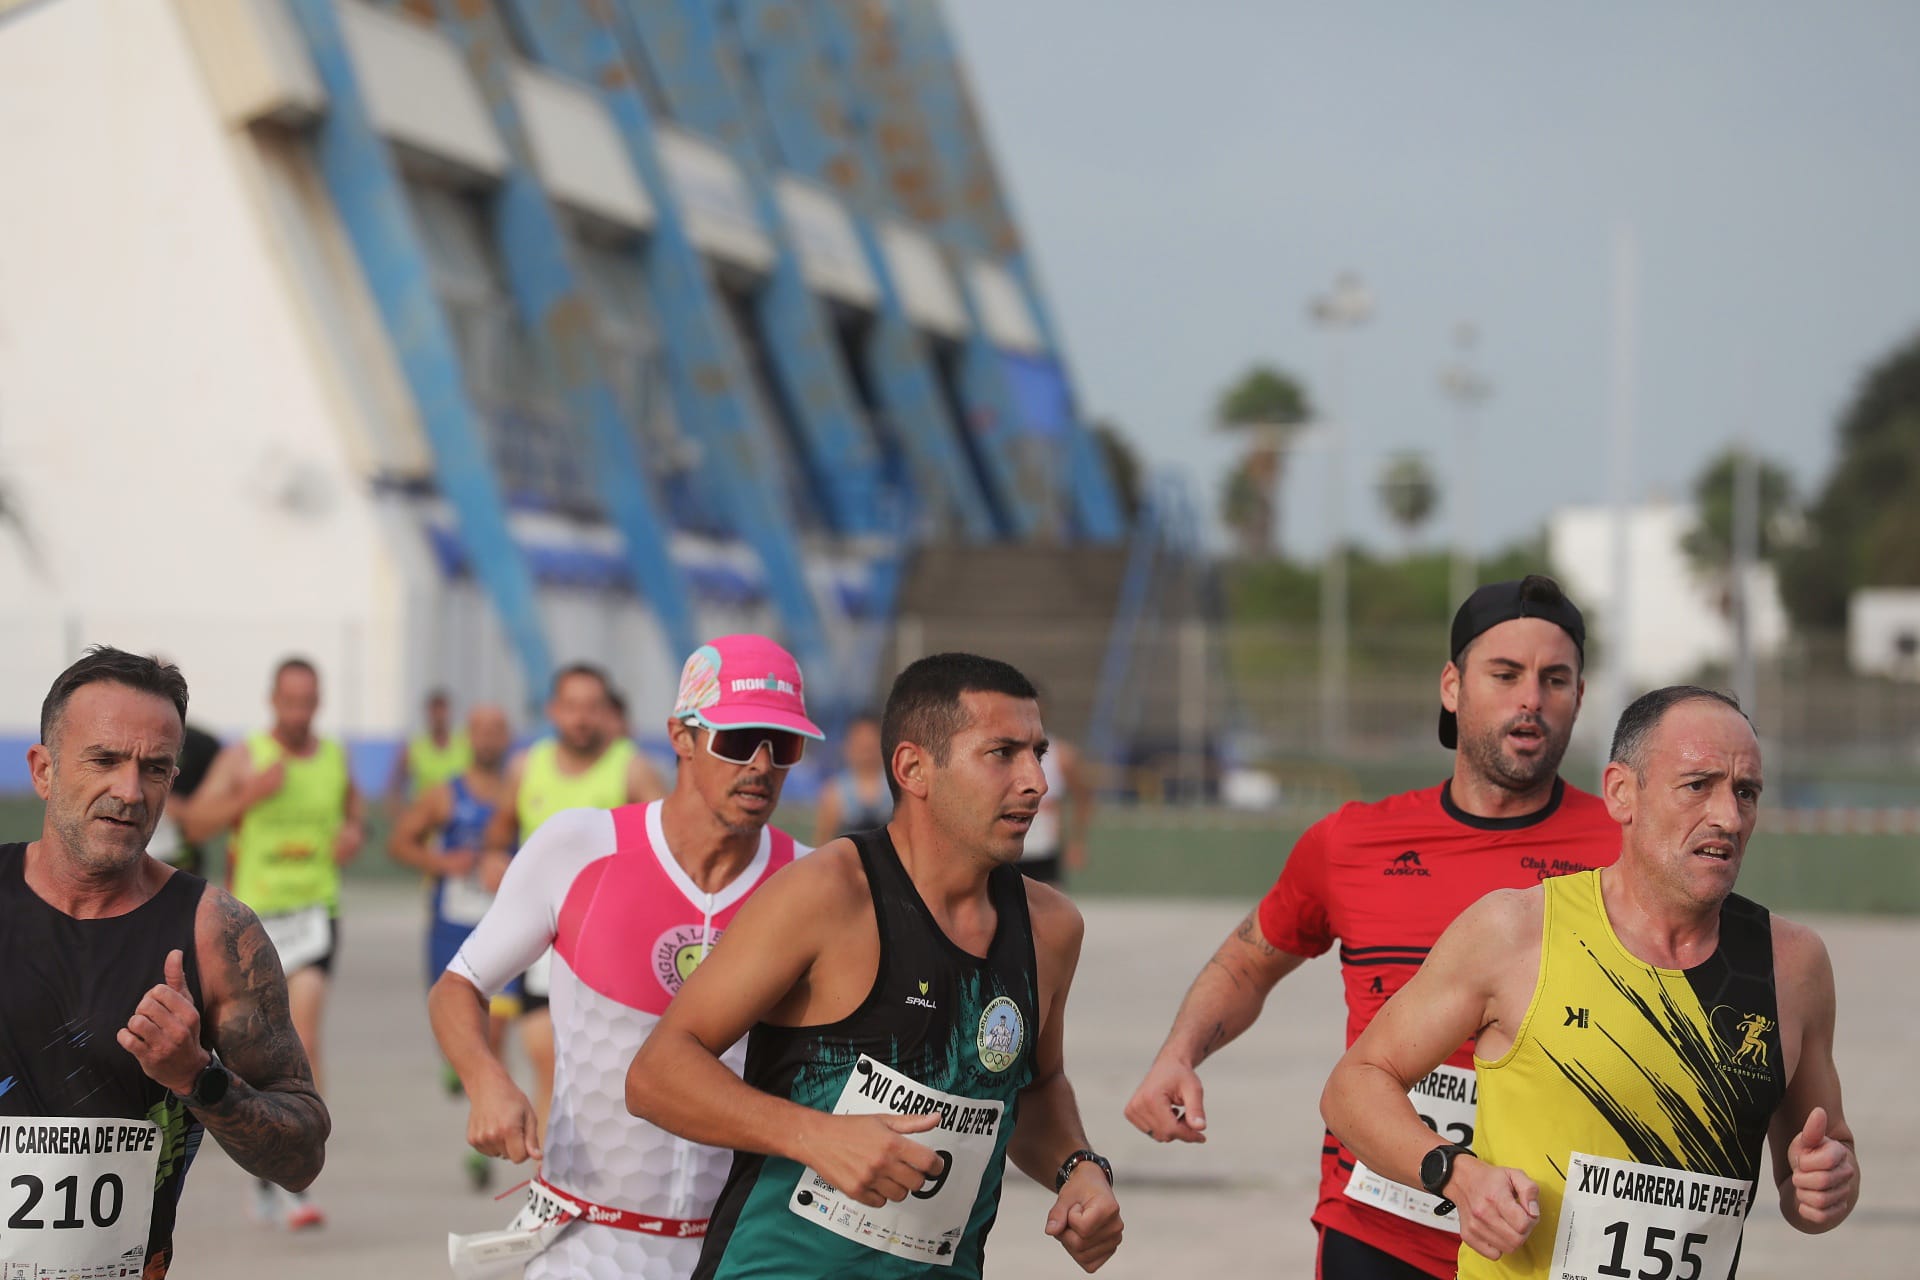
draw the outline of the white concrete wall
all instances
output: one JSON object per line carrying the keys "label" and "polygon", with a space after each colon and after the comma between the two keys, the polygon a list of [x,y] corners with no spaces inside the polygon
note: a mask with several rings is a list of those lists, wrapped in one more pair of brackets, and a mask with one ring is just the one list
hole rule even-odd
{"label": "white concrete wall", "polygon": [[[1696,519],[1691,506],[1656,503],[1632,509],[1629,516],[1629,628],[1624,650],[1626,678],[1635,693],[1687,678],[1705,664],[1731,662],[1734,642],[1732,626],[1715,605],[1716,585],[1696,575],[1680,544]],[[1559,583],[1587,617],[1589,627],[1618,648],[1618,592],[1614,583],[1612,515],[1610,507],[1563,507],[1549,519],[1549,556]],[[1754,642],[1758,654],[1772,654],[1787,636],[1787,620],[1771,568],[1760,565],[1748,582],[1754,609]]]}
{"label": "white concrete wall", "polygon": [[323,721],[331,732],[391,733],[403,707],[402,585],[364,478],[355,469],[274,240],[173,6],[145,0],[60,0],[15,12],[0,28],[0,246],[0,470],[43,556],[39,574],[13,554],[0,556],[0,733],[31,726],[47,684],[83,642],[162,650],[183,664],[193,689],[195,718],[225,731],[259,723],[270,664],[288,651],[311,655],[327,680]]}
{"label": "white concrete wall", "polygon": [[1849,601],[1848,648],[1850,665],[1856,672],[1920,681],[1920,653],[1916,653],[1916,643],[1920,641],[1920,588],[1869,588],[1855,592]]}

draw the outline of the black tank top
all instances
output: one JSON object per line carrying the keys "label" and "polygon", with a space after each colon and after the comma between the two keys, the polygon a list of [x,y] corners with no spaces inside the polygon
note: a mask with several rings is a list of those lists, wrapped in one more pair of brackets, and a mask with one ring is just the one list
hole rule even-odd
{"label": "black tank top", "polygon": [[997,1211],[1006,1147],[1015,1126],[1017,1094],[1030,1082],[1038,1020],[1035,952],[1023,877],[1013,865],[996,868],[987,880],[998,923],[985,957],[963,951],[939,927],[898,858],[887,828],[853,833],[874,905],[880,945],[875,983],[857,1010],[838,1022],[797,1028],[760,1023],[750,1033],[743,1077],[760,1090],[823,1111],[833,1111],[847,1088],[862,1087],[887,1110],[908,1113],[946,1108],[946,1127],[993,1140],[976,1184],[921,1191],[959,1200],[948,1212],[955,1238],[931,1244],[941,1262],[916,1261],[830,1231],[814,1219],[825,1204],[819,1187],[807,1188],[801,1166],[786,1159],[739,1152],[714,1210],[695,1279],[813,1275],[875,1280],[932,1273],[955,1280],[979,1276],[986,1237]]}
{"label": "black tank top", "polygon": [[[207,882],[177,869],[145,904],[117,917],[83,920],[72,918],[39,898],[25,882],[25,843],[0,844],[0,1045],[0,1118],[73,1117],[150,1120],[160,1128],[160,1144],[145,1276],[165,1275],[179,1195],[203,1133],[201,1124],[166,1087],[150,1079],[116,1038],[147,991],[164,978],[164,960],[171,950],[182,950],[187,987],[197,1006],[204,1005],[195,949],[195,917]],[[36,1210],[22,1213],[19,1188],[0,1187],[8,1217],[45,1220],[61,1217],[62,1204],[50,1187]],[[0,1232],[18,1224],[0,1219]]]}

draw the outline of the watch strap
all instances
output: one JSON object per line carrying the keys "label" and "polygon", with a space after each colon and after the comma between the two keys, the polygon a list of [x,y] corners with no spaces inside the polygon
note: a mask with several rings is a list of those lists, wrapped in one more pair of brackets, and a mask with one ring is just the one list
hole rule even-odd
{"label": "watch strap", "polygon": [[1056,1174],[1055,1185],[1057,1191],[1062,1189],[1075,1169],[1082,1163],[1091,1162],[1099,1167],[1111,1186],[1113,1182],[1113,1174],[1110,1162],[1104,1157],[1090,1149],[1082,1148],[1069,1155],[1062,1163]]}

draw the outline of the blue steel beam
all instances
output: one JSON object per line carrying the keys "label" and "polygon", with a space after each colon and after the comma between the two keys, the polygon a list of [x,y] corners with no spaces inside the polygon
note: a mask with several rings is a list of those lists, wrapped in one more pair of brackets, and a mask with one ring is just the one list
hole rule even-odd
{"label": "blue steel beam", "polygon": [[947,212],[962,221],[975,247],[1000,259],[1012,272],[1049,354],[1065,381],[1072,417],[1066,428],[1068,492],[1080,531],[1092,541],[1111,542],[1123,536],[1125,520],[1102,453],[1075,405],[1063,349],[1051,312],[1023,246],[1004,191],[993,166],[982,121],[968,91],[966,78],[936,0],[891,0],[911,79],[919,87],[921,101],[936,135],[946,137],[942,152],[958,158],[957,200]]}
{"label": "blue steel beam", "polygon": [[[928,229],[952,251],[977,248],[963,219],[951,213],[951,175],[959,173],[965,156],[930,128],[888,11],[862,0],[821,0],[808,10],[829,54],[844,73],[835,79],[852,109],[850,115],[870,161],[883,176],[895,204]],[[953,271],[968,321],[962,344],[961,382],[979,452],[1017,537],[1033,536],[1049,523],[1042,476],[1018,461],[1019,413],[996,348],[987,337],[972,284],[962,269]]]}
{"label": "blue steel beam", "polygon": [[964,536],[975,541],[992,538],[997,532],[993,509],[973,478],[957,439],[965,424],[954,421],[943,398],[927,344],[909,316],[897,281],[882,247],[876,215],[886,206],[874,168],[862,158],[826,64],[814,44],[807,18],[795,0],[739,0],[721,9],[729,18],[723,43],[739,41],[745,65],[764,109],[751,118],[766,131],[760,144],[785,167],[835,190],[847,206],[879,293],[870,350],[877,395],[909,458],[916,492],[923,503],[944,502]]}
{"label": "blue steel beam", "polygon": [[646,472],[605,371],[595,342],[592,305],[583,291],[569,253],[567,234],[541,183],[513,87],[507,36],[491,8],[439,0],[438,21],[460,50],[506,150],[510,164],[494,197],[492,229],[518,317],[553,370],[570,417],[587,428],[593,472],[603,505],[620,536],[631,583],[645,597],[673,653],[688,653],[700,642],[687,582],[672,558],[670,530],[660,514]]}
{"label": "blue steel beam", "polygon": [[385,143],[374,127],[331,0],[288,0],[330,107],[314,138],[319,169],[350,240],[409,387],[431,448],[438,487],[453,508],[472,572],[489,597],[517,659],[530,699],[542,695],[554,666],[541,620],[534,577],[510,530],[506,509],[463,377],[457,345],[430,277],[427,258],[395,165]]}
{"label": "blue steel beam", "polygon": [[623,6],[675,118],[721,143],[741,171],[776,253],[771,276],[753,301],[777,371],[809,446],[807,463],[839,532],[869,535],[882,530],[879,453],[850,383],[828,318],[805,277],[799,252],[778,197],[775,182],[750,138],[734,70],[718,42],[711,0],[631,0]]}
{"label": "blue steel beam", "polygon": [[658,153],[654,123],[605,0],[504,0],[537,61],[592,88],[615,122],[629,158],[654,207],[656,219],[642,257],[650,304],[661,319],[669,386],[679,420],[700,435],[703,445],[703,469],[724,502],[728,521],[759,557],[789,648],[816,671],[833,670],[827,633],[810,587],[785,497],[765,458],[749,378],[705,262],[693,244],[675,192]]}

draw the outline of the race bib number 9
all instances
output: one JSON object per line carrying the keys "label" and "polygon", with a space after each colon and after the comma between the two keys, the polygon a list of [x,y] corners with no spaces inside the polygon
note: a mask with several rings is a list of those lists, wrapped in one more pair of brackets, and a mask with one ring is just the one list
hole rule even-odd
{"label": "race bib number 9", "polygon": [[945,1160],[944,1168],[902,1201],[873,1209],[840,1192],[811,1168],[805,1169],[788,1202],[791,1211],[828,1230],[876,1250],[936,1266],[950,1266],[995,1152],[1005,1103],[997,1100],[978,1100],[934,1090],[863,1054],[851,1073],[833,1112],[837,1115],[886,1114],[939,1114],[942,1122],[930,1131],[910,1135],[912,1140],[935,1148]]}
{"label": "race bib number 9", "polygon": [[[1448,1142],[1472,1146],[1478,1085],[1473,1070],[1444,1065],[1431,1072],[1408,1095],[1422,1121]],[[1457,1211],[1442,1215],[1435,1211],[1441,1199],[1417,1188],[1388,1180],[1357,1160],[1344,1192],[1350,1198],[1420,1225],[1459,1234]]]}
{"label": "race bib number 9", "polygon": [[1752,1195],[1749,1182],[1576,1153],[1571,1154],[1549,1276],[1561,1280],[1725,1280],[1733,1264]]}
{"label": "race bib number 9", "polygon": [[151,1121],[114,1118],[38,1118],[7,1118],[0,1126],[0,1277],[26,1276],[38,1280],[72,1280],[141,1275],[149,1237],[156,1176],[162,1142],[160,1128]]}

